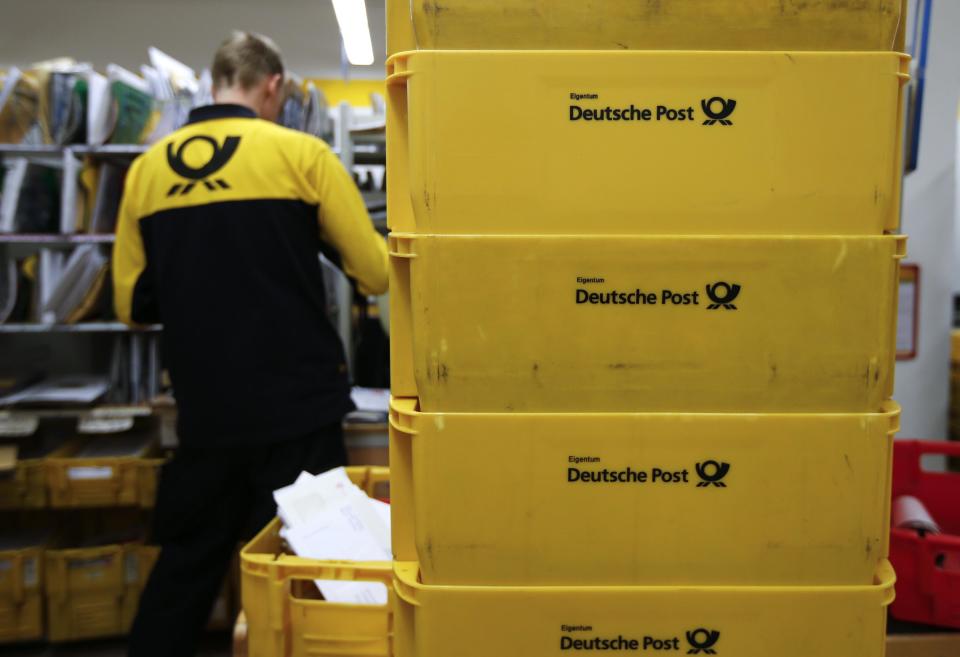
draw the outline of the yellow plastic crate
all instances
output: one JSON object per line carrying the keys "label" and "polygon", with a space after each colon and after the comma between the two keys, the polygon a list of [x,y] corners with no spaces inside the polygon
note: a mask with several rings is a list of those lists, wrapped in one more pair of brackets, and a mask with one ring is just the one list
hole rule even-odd
{"label": "yellow plastic crate", "polygon": [[745,657],[883,657],[887,608],[894,596],[894,575],[889,563],[882,564],[873,585],[844,587],[540,587],[431,587],[419,583],[416,564],[398,563],[394,587],[396,594],[394,657],[544,657],[578,653],[711,655]]}
{"label": "yellow plastic crate", "polygon": [[0,480],[0,510],[30,509],[43,508],[47,502],[47,495],[45,473],[42,459],[25,459],[18,462],[12,476]]}
{"label": "yellow plastic crate", "polygon": [[388,61],[388,217],[394,231],[441,234],[763,234],[878,234],[898,228],[902,171],[902,120],[908,57],[894,53],[632,52],[417,52],[398,54]]}
{"label": "yellow plastic crate", "polygon": [[488,0],[387,0],[388,52],[417,49],[472,49],[509,48],[546,50],[559,49],[657,50],[671,49],[724,50],[871,50],[902,49],[907,10],[902,0],[658,0],[652,3],[635,0],[606,0],[597,3],[580,0]]}
{"label": "yellow plastic crate", "polygon": [[[390,606],[336,604],[298,596],[298,582],[320,579],[378,581],[392,588],[392,566],[388,563],[327,562],[302,558],[285,553],[279,533],[281,526],[279,519],[275,519],[241,551],[241,576],[243,608],[247,619],[248,637],[248,653],[250,657],[275,657],[342,656],[387,657],[391,655],[392,616]],[[350,478],[373,496],[377,487],[389,481],[389,469],[380,467],[354,467],[346,469]]]}
{"label": "yellow plastic crate", "polygon": [[159,472],[165,459],[156,457],[153,449],[140,456],[91,458],[78,458],[73,455],[83,446],[84,441],[73,441],[67,451],[46,459],[44,463],[50,506],[56,508],[135,506],[149,508],[154,506]]}
{"label": "yellow plastic crate", "polygon": [[44,458],[54,458],[65,455],[69,450],[69,446],[62,445],[43,456],[30,456],[18,460],[12,476],[0,479],[0,510],[33,509],[46,507],[48,501],[46,476],[44,464]]}
{"label": "yellow plastic crate", "polygon": [[140,594],[159,551],[157,547],[138,545],[110,545],[90,548],[48,550],[45,555],[48,628],[47,638],[53,642],[120,636],[128,632],[135,616]]}
{"label": "yellow plastic crate", "polygon": [[20,549],[0,551],[0,643],[6,643],[41,639],[44,635],[43,614],[43,548],[39,546]]}
{"label": "yellow plastic crate", "polygon": [[524,237],[418,236],[391,235],[391,371],[393,396],[417,398],[426,412],[641,412],[876,412],[892,392],[898,273],[906,242],[903,237]]}
{"label": "yellow plastic crate", "polygon": [[427,414],[416,411],[416,400],[392,400],[390,418],[390,452],[394,554],[399,561],[420,561],[422,582],[432,585],[547,586],[630,585],[858,585],[870,583],[888,551],[892,439],[899,426],[900,407],[890,401],[880,413],[866,414],[457,414]]}

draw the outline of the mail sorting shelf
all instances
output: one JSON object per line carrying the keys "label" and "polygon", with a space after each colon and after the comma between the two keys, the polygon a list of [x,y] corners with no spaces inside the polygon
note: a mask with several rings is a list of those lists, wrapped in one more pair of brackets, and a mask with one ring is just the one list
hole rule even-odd
{"label": "mail sorting shelf", "polygon": [[876,412],[892,392],[899,261],[905,252],[905,238],[893,236],[859,237],[750,237],[462,236],[406,235],[391,235],[391,371],[393,396],[417,398],[425,412],[656,412]]}
{"label": "mail sorting shelf", "polygon": [[388,220],[393,231],[429,234],[629,234],[876,235],[898,228],[902,172],[902,120],[909,57],[895,53],[726,52],[428,51],[397,54],[388,61]]}

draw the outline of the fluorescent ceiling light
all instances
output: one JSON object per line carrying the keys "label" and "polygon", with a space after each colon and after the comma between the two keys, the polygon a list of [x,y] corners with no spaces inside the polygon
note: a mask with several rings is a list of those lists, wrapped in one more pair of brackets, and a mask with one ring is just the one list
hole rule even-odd
{"label": "fluorescent ceiling light", "polygon": [[332,0],[333,5],[348,60],[352,65],[373,65],[374,57],[366,9],[365,0]]}

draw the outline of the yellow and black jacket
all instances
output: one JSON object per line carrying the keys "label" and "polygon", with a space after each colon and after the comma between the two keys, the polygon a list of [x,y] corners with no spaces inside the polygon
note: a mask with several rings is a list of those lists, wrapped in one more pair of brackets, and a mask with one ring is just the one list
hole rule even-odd
{"label": "yellow and black jacket", "polygon": [[382,294],[387,288],[387,250],[383,239],[375,232],[354,182],[327,145],[315,138],[257,118],[248,108],[232,105],[214,105],[193,110],[188,125],[161,141],[133,163],[126,180],[113,257],[115,304],[119,318],[129,324],[163,323],[163,358],[170,372],[179,409],[179,438],[185,445],[206,446],[271,442],[302,436],[338,420],[352,407],[342,344],[327,316],[319,253],[326,245],[338,252],[343,270],[365,294]]}

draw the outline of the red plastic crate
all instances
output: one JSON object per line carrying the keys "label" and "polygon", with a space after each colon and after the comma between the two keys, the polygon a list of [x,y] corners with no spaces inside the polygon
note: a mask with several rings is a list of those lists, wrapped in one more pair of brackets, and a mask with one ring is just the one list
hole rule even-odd
{"label": "red plastic crate", "polygon": [[960,473],[925,472],[921,465],[921,456],[930,454],[960,457],[960,443],[909,440],[895,442],[892,496],[911,495],[921,500],[943,533],[921,536],[914,530],[896,529],[891,530],[890,559],[897,574],[896,598],[890,609],[892,616],[900,620],[960,629]]}

